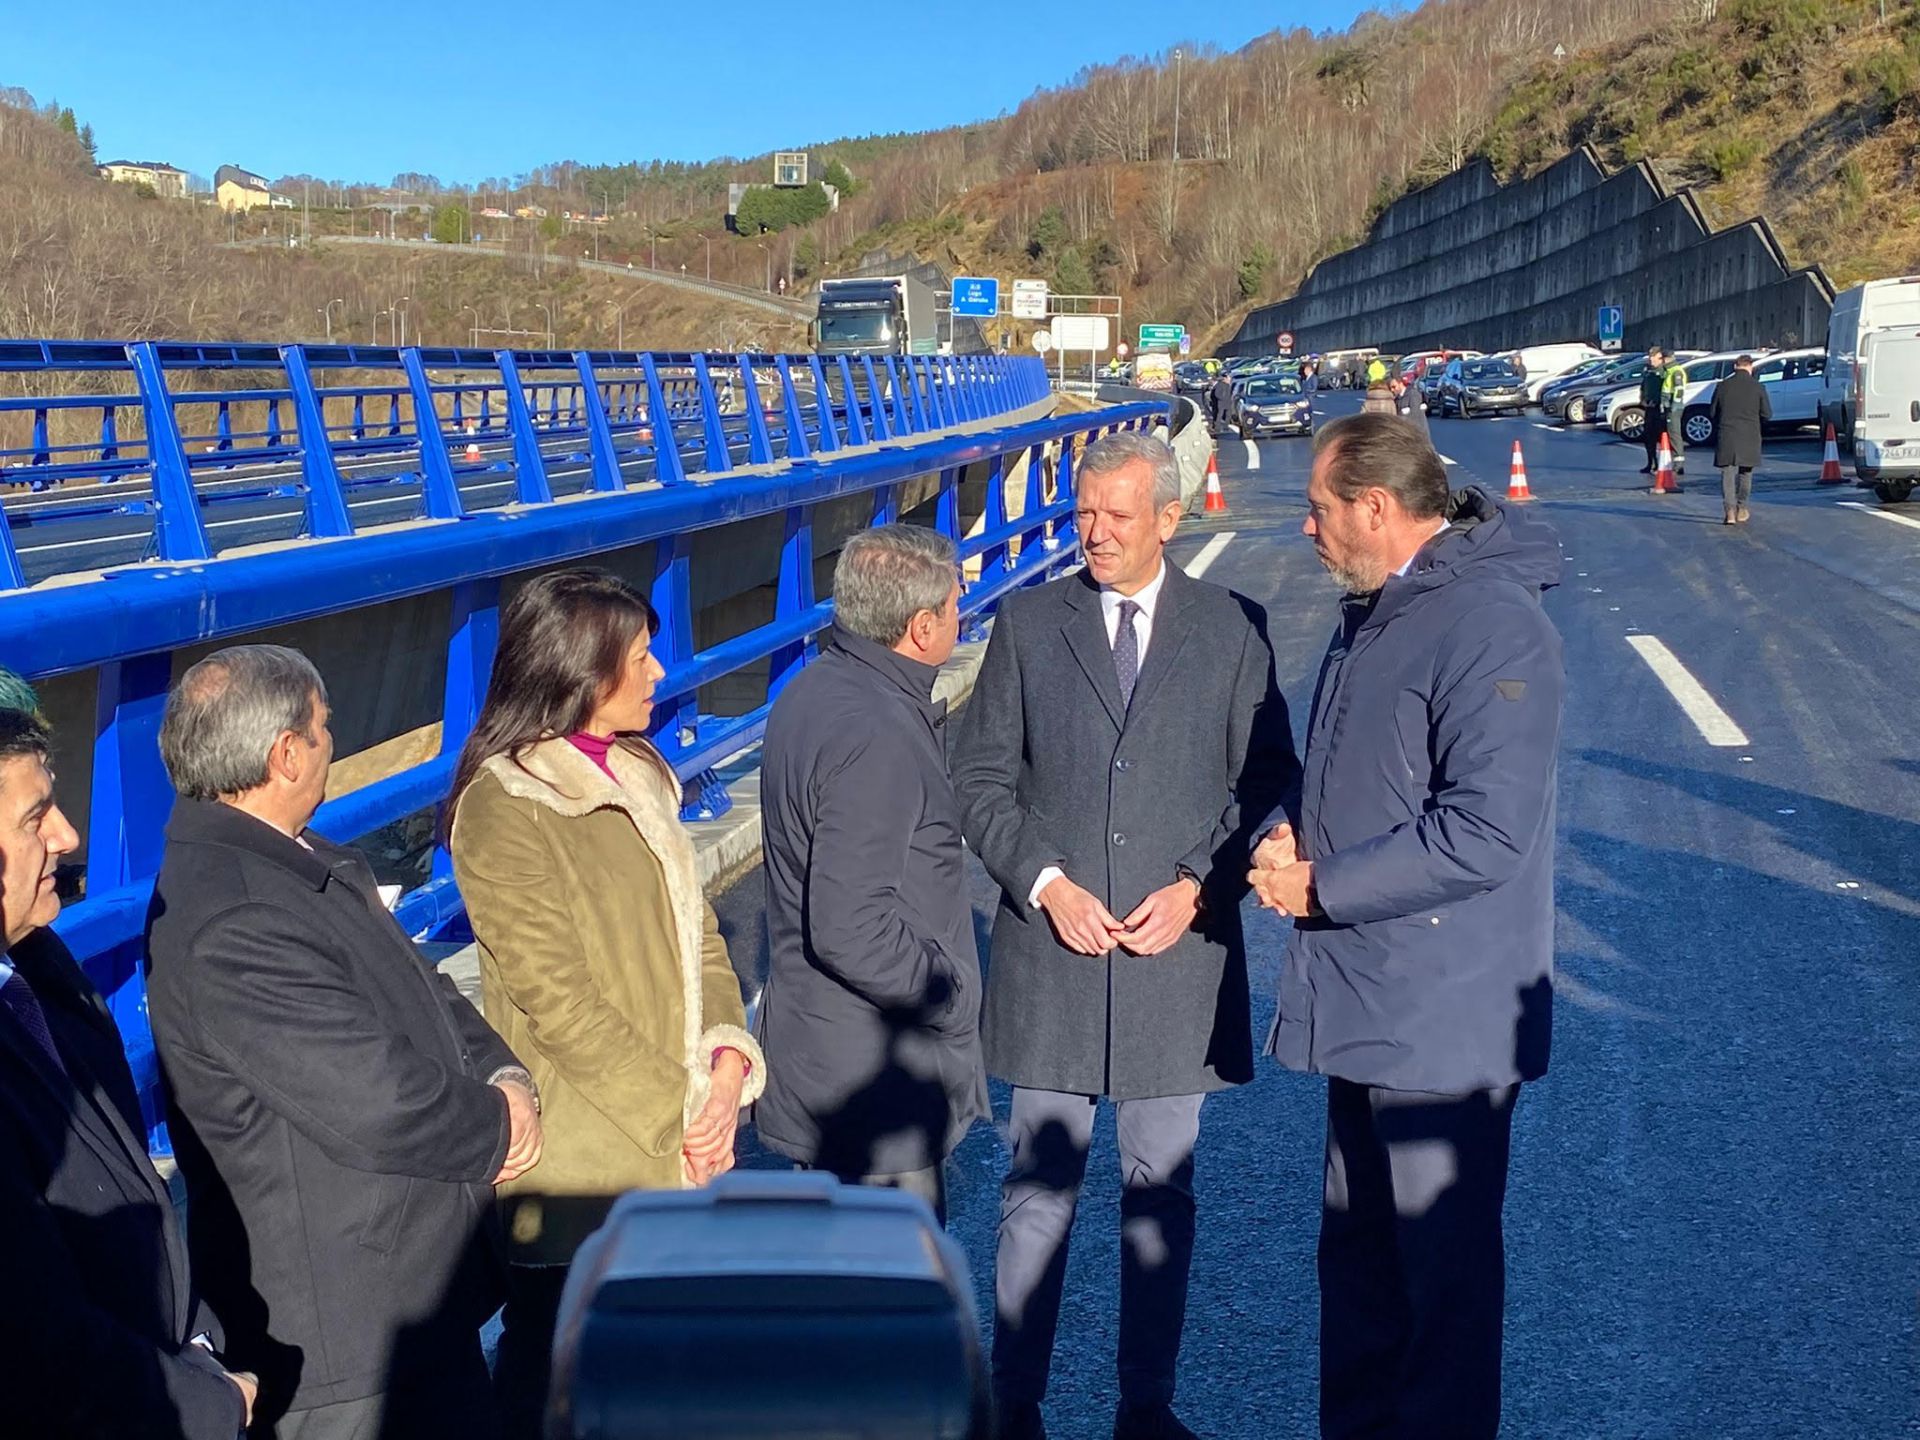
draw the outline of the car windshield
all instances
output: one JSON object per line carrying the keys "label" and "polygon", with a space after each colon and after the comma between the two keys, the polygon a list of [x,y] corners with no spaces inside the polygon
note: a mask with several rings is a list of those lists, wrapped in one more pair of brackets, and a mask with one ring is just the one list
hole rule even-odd
{"label": "car windshield", "polygon": [[1517,380],[1521,378],[1518,372],[1510,362],[1499,360],[1465,362],[1462,369],[1462,377],[1467,380]]}
{"label": "car windshield", "polygon": [[1264,377],[1250,382],[1245,390],[1248,399],[1267,399],[1298,395],[1302,392],[1299,383],[1291,377]]}

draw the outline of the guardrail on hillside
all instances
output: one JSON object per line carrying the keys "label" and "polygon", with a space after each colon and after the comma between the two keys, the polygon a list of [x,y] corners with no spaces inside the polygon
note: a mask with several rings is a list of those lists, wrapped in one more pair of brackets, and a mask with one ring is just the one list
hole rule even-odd
{"label": "guardrail on hillside", "polygon": [[[728,804],[713,769],[760,737],[773,697],[810,658],[833,607],[814,592],[814,513],[823,502],[869,494],[872,524],[898,519],[907,482],[937,475],[932,520],[980,570],[961,602],[964,616],[980,618],[1013,588],[1046,580],[1077,556],[1071,481],[1075,446],[1106,431],[1164,421],[1167,406],[1149,402],[1046,417],[1047,377],[1038,359],[989,357],[824,366],[814,357],[619,355],[132,345],[58,354],[65,368],[133,376],[134,393],[84,397],[97,418],[135,408],[147,417],[140,446],[94,432],[77,460],[48,440],[43,464],[87,469],[93,491],[148,480],[155,562],[38,586],[0,591],[0,661],[32,677],[96,670],[98,681],[84,898],[68,906],[57,926],[104,991],[124,1034],[158,1148],[157,1071],[145,1018],[140,941],[172,796],[156,743],[176,650],[437,591],[451,596],[439,753],[322,806],[314,828],[338,841],[357,840],[441,801],[486,689],[504,580],[540,568],[651,544],[653,601],[662,618],[655,646],[669,673],[656,692],[656,742],[688,787],[689,814],[716,814]],[[691,578],[695,534],[775,513],[783,519],[772,620],[696,652]],[[240,473],[250,494],[289,488],[305,539],[216,558],[208,521],[210,473]],[[402,897],[396,912],[410,934],[456,934],[464,913],[445,853],[437,853],[429,882]],[[700,686],[768,661],[767,701],[738,716],[700,713]],[[351,512],[355,484],[391,483],[396,465],[416,492],[404,523],[359,524]],[[172,382],[193,370],[268,371],[279,360],[273,382],[225,392]],[[959,483],[972,466],[987,468],[979,533],[962,536]],[[1029,461],[1021,513],[1006,507],[1006,466],[1024,454]],[[511,496],[482,507],[464,501],[497,470],[510,475]],[[314,376],[397,369],[407,380],[320,384]],[[715,371],[734,379],[738,404],[725,409]],[[278,401],[279,422],[234,419],[241,404],[269,415]],[[7,554],[20,521],[8,509]]]}

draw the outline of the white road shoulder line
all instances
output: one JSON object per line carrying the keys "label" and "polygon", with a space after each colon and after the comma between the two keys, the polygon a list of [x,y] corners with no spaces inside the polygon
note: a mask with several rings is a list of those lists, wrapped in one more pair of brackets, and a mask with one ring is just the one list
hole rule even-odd
{"label": "white road shoulder line", "polygon": [[1853,509],[1898,524],[1920,530],[1920,519],[1896,513],[1857,501],[1839,501],[1839,505],[1845,508]]}
{"label": "white road shoulder line", "polygon": [[1242,440],[1246,450],[1246,468],[1250,471],[1257,471],[1260,467],[1260,454],[1257,445],[1251,440]]}
{"label": "white road shoulder line", "polygon": [[1635,634],[1625,637],[1627,642],[1645,662],[1710,745],[1718,747],[1747,747],[1749,738],[1700,683],[1659,639],[1650,635]]}
{"label": "white road shoulder line", "polygon": [[1231,531],[1223,531],[1213,536],[1196,556],[1183,567],[1189,576],[1196,579],[1203,577],[1238,533]]}

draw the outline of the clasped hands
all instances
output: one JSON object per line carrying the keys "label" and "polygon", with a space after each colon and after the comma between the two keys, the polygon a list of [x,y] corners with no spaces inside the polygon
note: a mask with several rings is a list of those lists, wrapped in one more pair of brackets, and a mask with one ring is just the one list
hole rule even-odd
{"label": "clasped hands", "polygon": [[1050,881],[1037,898],[1063,945],[1079,954],[1099,957],[1118,947],[1138,956],[1155,956],[1170,948],[1193,923],[1198,911],[1200,886],[1185,875],[1148,895],[1124,920],[1117,920],[1093,894],[1061,874]]}
{"label": "clasped hands", "polygon": [[1252,867],[1247,878],[1263,907],[1292,917],[1304,917],[1317,912],[1312,863],[1301,857],[1295,834],[1289,824],[1282,823],[1266,835],[1255,848]]}
{"label": "clasped hands", "polygon": [[683,1176],[689,1186],[701,1186],[734,1167],[735,1159],[734,1144],[746,1075],[746,1059],[733,1049],[721,1048],[713,1061],[709,1094],[705,1104],[684,1131],[682,1153]]}

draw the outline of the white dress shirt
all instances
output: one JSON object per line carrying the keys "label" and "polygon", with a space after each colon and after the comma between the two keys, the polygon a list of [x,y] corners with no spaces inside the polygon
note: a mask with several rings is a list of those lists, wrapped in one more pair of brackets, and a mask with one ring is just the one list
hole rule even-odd
{"label": "white dress shirt", "polygon": [[[1139,661],[1143,668],[1152,636],[1154,616],[1166,576],[1166,564],[1163,558],[1153,580],[1129,598],[1105,585],[1099,587],[1100,602],[1110,651],[1117,642],[1121,603],[1130,598],[1139,609],[1133,618]],[[1057,866],[1047,866],[1040,872],[1029,892],[1029,908],[1038,908],[1040,893],[1054,880],[1065,873]]]}

